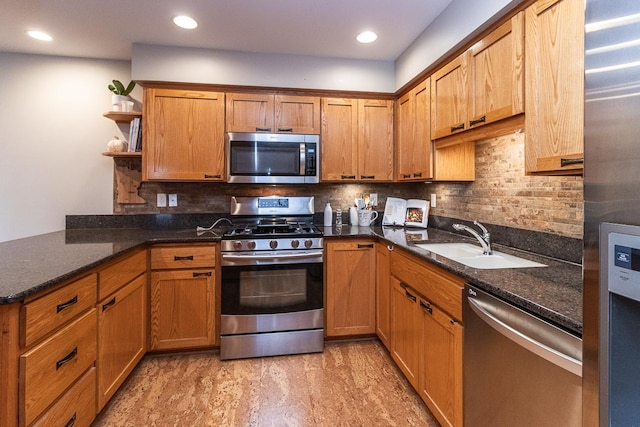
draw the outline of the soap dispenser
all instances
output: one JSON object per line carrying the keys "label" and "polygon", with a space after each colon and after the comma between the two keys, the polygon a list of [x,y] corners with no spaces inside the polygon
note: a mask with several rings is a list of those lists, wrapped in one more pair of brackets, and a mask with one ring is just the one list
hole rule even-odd
{"label": "soap dispenser", "polygon": [[332,226],[332,219],[333,214],[332,209],[329,202],[327,202],[325,207],[324,210],[324,226]]}

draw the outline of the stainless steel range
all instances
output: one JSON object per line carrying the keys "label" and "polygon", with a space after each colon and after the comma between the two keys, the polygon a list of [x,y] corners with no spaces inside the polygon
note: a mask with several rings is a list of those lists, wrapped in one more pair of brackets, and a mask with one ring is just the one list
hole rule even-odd
{"label": "stainless steel range", "polygon": [[237,227],[224,234],[222,240],[221,325],[221,360],[302,353],[321,352],[324,344],[323,273],[323,234],[312,223],[314,211],[314,197],[291,197],[271,196],[267,197],[233,197],[231,201],[231,214]]}

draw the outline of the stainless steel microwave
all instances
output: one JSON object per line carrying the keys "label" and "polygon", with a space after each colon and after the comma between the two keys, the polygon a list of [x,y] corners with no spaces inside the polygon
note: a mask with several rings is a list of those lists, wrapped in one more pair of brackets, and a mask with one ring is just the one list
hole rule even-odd
{"label": "stainless steel microwave", "polygon": [[232,183],[301,184],[319,183],[320,151],[320,135],[292,134],[251,133],[229,132],[226,136],[227,170],[227,182]]}

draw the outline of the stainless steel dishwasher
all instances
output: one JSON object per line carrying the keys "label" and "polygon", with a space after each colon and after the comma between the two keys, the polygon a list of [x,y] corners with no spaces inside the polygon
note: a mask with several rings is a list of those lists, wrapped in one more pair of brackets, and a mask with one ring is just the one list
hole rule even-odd
{"label": "stainless steel dishwasher", "polygon": [[498,426],[580,426],[582,418],[581,373],[582,340],[575,336],[545,321],[470,285],[466,285],[464,303],[464,362],[463,369],[464,425],[471,427]]}

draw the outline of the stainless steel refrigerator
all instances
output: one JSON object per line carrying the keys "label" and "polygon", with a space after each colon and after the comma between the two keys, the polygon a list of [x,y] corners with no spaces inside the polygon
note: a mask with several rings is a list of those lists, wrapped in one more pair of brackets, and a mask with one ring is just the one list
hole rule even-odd
{"label": "stainless steel refrigerator", "polygon": [[[616,252],[623,261],[628,262],[628,267],[619,267],[619,277],[625,280],[627,286],[640,288],[637,272],[640,262],[640,244],[632,243],[621,245],[607,244],[609,234],[600,235],[603,223],[613,223],[640,227],[640,0],[586,0],[585,53],[585,96],[584,237],[583,396],[583,420],[585,426],[608,425],[630,425],[623,420],[640,419],[640,304],[624,303],[625,309],[619,309],[615,294],[607,290],[608,268],[616,264],[607,254],[628,246],[630,250]],[[627,230],[632,235],[640,232],[640,228],[622,226],[621,230]]]}

